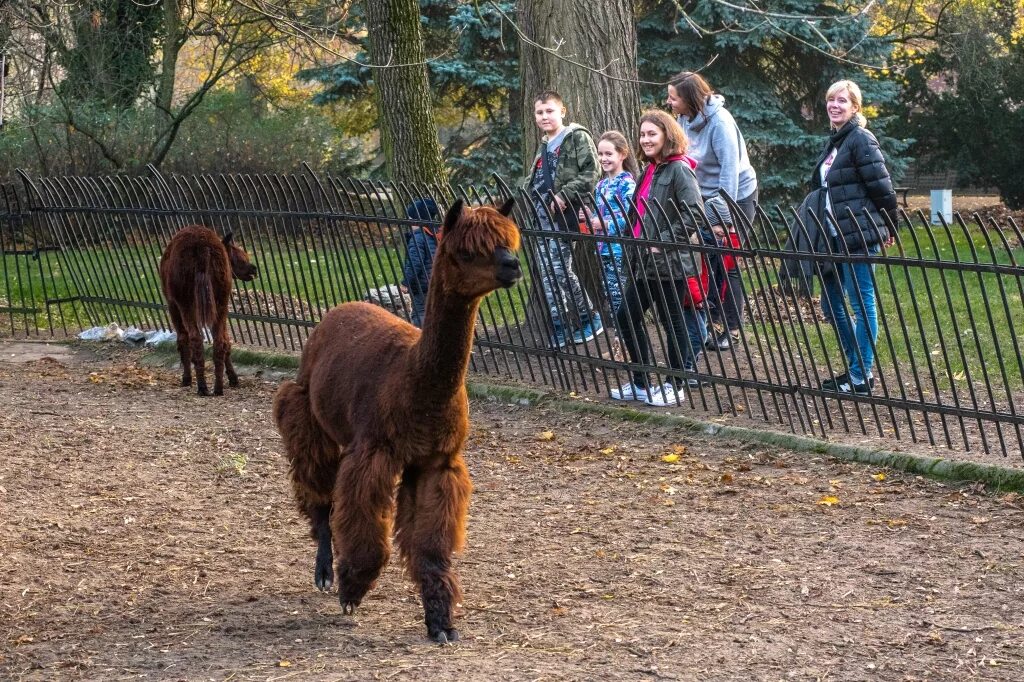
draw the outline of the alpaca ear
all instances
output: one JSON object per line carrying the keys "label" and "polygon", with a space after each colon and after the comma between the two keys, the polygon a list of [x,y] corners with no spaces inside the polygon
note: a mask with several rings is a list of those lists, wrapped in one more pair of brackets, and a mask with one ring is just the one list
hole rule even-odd
{"label": "alpaca ear", "polygon": [[503,205],[498,208],[498,212],[503,216],[508,217],[511,213],[514,207],[516,202],[514,197],[510,197]]}
{"label": "alpaca ear", "polygon": [[453,228],[460,218],[464,208],[464,202],[462,199],[458,199],[450,207],[445,217],[443,225],[443,231],[446,232]]}
{"label": "alpaca ear", "polygon": [[226,247],[230,246],[233,240],[233,232],[229,232],[222,237],[222,242],[224,245]]}

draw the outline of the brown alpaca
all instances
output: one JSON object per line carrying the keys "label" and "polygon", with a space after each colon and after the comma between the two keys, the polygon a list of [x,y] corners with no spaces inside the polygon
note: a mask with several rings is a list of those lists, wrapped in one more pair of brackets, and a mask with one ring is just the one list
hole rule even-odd
{"label": "brown alpaca", "polygon": [[461,451],[468,432],[468,404],[465,381],[480,300],[496,288],[511,287],[523,277],[518,260],[519,233],[508,217],[512,201],[499,210],[489,207],[465,209],[459,200],[446,215],[430,281],[423,331],[376,306],[357,301],[333,308],[314,330],[305,346],[297,379],[281,384],[272,410],[289,458],[292,485],[300,511],[309,519],[317,549],[314,579],[318,589],[329,590],[333,581],[332,537],[338,560],[339,599],[344,613],[353,613],[389,559],[392,530],[408,574],[420,589],[429,637],[442,643],[458,640],[452,610],[461,595],[451,556],[463,546],[471,485]]}
{"label": "brown alpaca", "polygon": [[221,239],[209,228],[194,225],[180,229],[167,245],[160,262],[160,277],[171,320],[177,336],[177,344],[182,366],[182,386],[191,386],[194,365],[198,395],[208,395],[203,354],[203,327],[209,327],[213,335],[214,395],[222,395],[225,368],[231,386],[238,386],[238,378],[230,359],[231,344],[227,329],[227,312],[232,286],[232,277],[249,282],[258,275],[258,267],[251,263],[245,251],[235,244],[231,232]]}

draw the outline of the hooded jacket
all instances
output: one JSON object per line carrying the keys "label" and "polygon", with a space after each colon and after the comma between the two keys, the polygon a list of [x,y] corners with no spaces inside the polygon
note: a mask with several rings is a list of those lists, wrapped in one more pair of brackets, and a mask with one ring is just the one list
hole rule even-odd
{"label": "hooded jacket", "polygon": [[708,98],[703,111],[691,119],[684,116],[677,117],[689,140],[688,154],[698,161],[696,175],[705,204],[705,213],[710,224],[734,224],[727,203],[722,196],[723,191],[735,201],[740,201],[750,196],[757,188],[757,178],[748,156],[744,138],[731,114],[724,106],[724,97],[716,94]]}
{"label": "hooded jacket", "polygon": [[889,221],[894,220],[898,206],[897,198],[877,138],[853,119],[831,134],[814,167],[810,181],[811,189],[823,187],[820,169],[832,149],[838,150],[825,179],[831,210],[841,243],[836,244],[837,252],[866,253],[869,248],[883,243],[888,239],[890,232],[884,214],[888,214]]}
{"label": "hooded jacket", "polygon": [[[569,124],[556,153],[558,158],[553,179],[553,193],[561,197],[567,204],[567,209],[560,214],[553,216],[562,229],[578,227],[577,212],[594,190],[600,175],[596,146],[589,130],[577,124]],[[540,141],[528,174],[520,185],[526,192],[531,194],[536,174],[542,172],[542,161],[544,152],[548,143],[548,137],[544,136]],[[550,198],[544,196],[545,204],[550,203]]]}

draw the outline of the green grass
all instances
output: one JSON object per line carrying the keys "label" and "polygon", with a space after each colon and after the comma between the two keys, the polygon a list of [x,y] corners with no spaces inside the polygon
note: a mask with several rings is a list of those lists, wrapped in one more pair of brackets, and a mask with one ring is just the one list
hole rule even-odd
{"label": "green grass", "polygon": [[[965,272],[931,267],[891,265],[875,267],[875,277],[878,288],[879,326],[877,364],[883,371],[899,362],[905,381],[913,381],[909,373],[915,366],[925,388],[934,390],[930,380],[933,375],[940,391],[955,385],[966,387],[967,382],[984,382],[987,371],[989,383],[1014,389],[1024,386],[1020,359],[1013,344],[1013,334],[1024,351],[1024,317],[1021,296],[1021,275]],[[992,234],[993,244],[989,245],[984,232],[975,225],[966,231],[960,228],[950,229],[918,227],[900,232],[902,252],[896,246],[887,250],[888,256],[935,261],[999,264],[1024,263],[1024,250],[1017,244],[1008,249]],[[834,368],[843,366],[837,336],[828,325],[823,325],[822,341],[813,329],[808,327],[809,347],[791,324],[764,323],[756,325],[763,339],[787,338],[791,345],[810,352],[820,372],[825,370],[827,356]],[[763,270],[759,283],[777,284],[775,269]],[[748,291],[754,286],[749,269],[745,274]]]}
{"label": "green grass", "polygon": [[[890,265],[876,267],[880,309],[878,363],[884,373],[895,364],[908,371],[914,364],[927,387],[933,375],[941,391],[957,383],[988,381],[1001,388],[1005,380],[1014,390],[1024,385],[1020,359],[1012,342],[1013,333],[1024,350],[1024,317],[1021,298],[1021,277],[1015,274],[982,274],[913,266]],[[59,327],[62,313],[70,331],[79,326],[74,313],[82,312],[81,323],[162,319],[162,301],[157,274],[159,251],[156,245],[41,253],[38,261],[25,256],[3,256],[0,274],[6,286],[0,290],[0,306],[39,308],[37,314],[15,314],[15,324],[49,329],[50,323],[43,301],[79,294],[149,302],[154,309],[94,304],[92,311],[69,303],[52,306],[53,325]],[[342,302],[362,299],[368,289],[400,281],[402,251],[392,248],[332,250],[296,248],[293,244],[268,243],[253,245],[262,271],[259,279],[245,288],[309,304],[315,313]],[[959,260],[969,262],[1024,263],[1024,251],[1018,243],[1008,250],[991,232],[995,245],[990,245],[985,233],[976,225],[967,230],[918,227],[900,232],[903,252],[893,247],[887,254],[930,262]],[[822,339],[813,328],[808,328],[809,344],[792,324],[750,321],[766,343],[780,339],[812,356],[820,371],[826,367],[826,356],[836,368],[842,364],[837,338],[828,325],[822,325]],[[515,288],[494,293],[480,307],[484,323],[493,327],[525,322],[529,275]],[[765,261],[759,278],[748,268],[745,272],[747,291],[776,283],[776,267]],[[9,325],[9,316],[0,312],[0,331]],[[72,283],[70,271],[77,273]]]}

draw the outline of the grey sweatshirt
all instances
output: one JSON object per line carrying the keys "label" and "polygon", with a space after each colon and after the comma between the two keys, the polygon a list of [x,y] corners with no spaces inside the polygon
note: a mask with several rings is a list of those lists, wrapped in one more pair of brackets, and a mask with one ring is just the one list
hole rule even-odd
{"label": "grey sweatshirt", "polygon": [[689,140],[688,155],[697,160],[696,174],[705,204],[705,213],[712,226],[721,223],[732,224],[731,212],[719,192],[724,191],[735,201],[746,199],[757,189],[756,173],[750,163],[744,139],[733,117],[724,107],[724,97],[716,94],[708,99],[704,112],[691,119],[680,115],[678,120]]}

